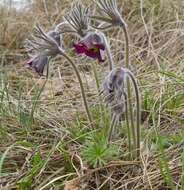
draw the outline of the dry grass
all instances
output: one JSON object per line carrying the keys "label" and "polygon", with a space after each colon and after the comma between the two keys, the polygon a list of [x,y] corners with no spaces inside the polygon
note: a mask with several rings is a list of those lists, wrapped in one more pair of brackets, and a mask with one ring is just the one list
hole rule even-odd
{"label": "dry grass", "polygon": [[[131,60],[132,70],[138,78],[142,95],[142,158],[140,162],[124,160],[124,155],[115,161],[111,161],[102,167],[92,168],[85,162],[80,153],[83,144],[80,140],[80,135],[86,136],[90,133],[87,129],[87,123],[82,106],[79,88],[74,75],[67,62],[61,58],[56,58],[50,72],[50,77],[40,97],[36,96],[46,80],[37,76],[31,71],[26,69],[24,63],[27,58],[23,45],[25,39],[31,34],[34,24],[39,22],[45,29],[49,29],[62,20],[62,17],[70,7],[72,1],[68,0],[56,1],[46,1],[36,0],[31,9],[21,13],[11,10],[0,8],[0,92],[0,189],[20,189],[41,189],[61,189],[70,190],[89,189],[110,189],[115,190],[122,189],[153,190],[180,189],[184,188],[183,184],[184,160],[183,152],[184,98],[183,88],[184,82],[183,74],[184,70],[184,2],[180,0],[146,0],[136,1],[132,0],[118,1],[124,16],[128,23],[131,42]],[[98,99],[91,67],[92,62],[82,60],[78,65],[83,78],[89,99],[92,105],[94,114],[97,120],[99,119],[95,109]],[[124,59],[124,41],[123,34],[118,30],[107,32],[116,65],[122,64]],[[97,65],[98,72],[102,80],[108,68]],[[120,146],[122,154],[127,146],[120,138],[113,143]],[[35,101],[36,105],[33,122],[29,121],[28,113],[34,106]],[[65,46],[72,44],[71,37],[65,36]],[[78,133],[78,124],[84,128],[84,132]],[[86,5],[91,1],[85,1]]]}

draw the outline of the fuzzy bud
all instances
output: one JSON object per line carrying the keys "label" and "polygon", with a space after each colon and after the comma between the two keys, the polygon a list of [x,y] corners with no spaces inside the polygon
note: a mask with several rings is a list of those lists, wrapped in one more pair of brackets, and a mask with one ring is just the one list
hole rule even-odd
{"label": "fuzzy bud", "polygon": [[127,76],[126,71],[126,69],[122,68],[116,68],[112,70],[105,79],[103,83],[102,90],[104,96],[104,100],[107,106],[110,106],[111,108],[112,113],[119,115],[123,113],[124,113],[125,109],[125,104],[124,106],[126,93],[125,88],[125,81]]}

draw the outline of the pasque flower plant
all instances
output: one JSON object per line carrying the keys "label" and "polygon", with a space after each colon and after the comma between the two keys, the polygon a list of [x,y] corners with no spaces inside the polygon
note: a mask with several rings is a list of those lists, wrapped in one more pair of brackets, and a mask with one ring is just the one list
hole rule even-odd
{"label": "pasque flower plant", "polygon": [[[122,116],[125,115],[128,132],[129,151],[131,156],[133,151],[135,151],[138,159],[140,155],[140,98],[139,91],[135,76],[133,74],[130,70],[129,57],[129,37],[126,23],[118,10],[117,5],[115,0],[93,0],[97,5],[101,14],[97,16],[90,15],[89,8],[84,7],[82,4],[78,3],[73,5],[71,11],[64,16],[64,22],[59,23],[54,29],[47,33],[45,33],[41,27],[37,26],[35,35],[33,36],[31,40],[27,40],[27,49],[30,54],[31,59],[26,63],[40,75],[43,75],[44,67],[49,65],[50,58],[60,55],[66,58],[72,66],[75,72],[79,82],[85,108],[89,121],[92,126],[93,122],[89,108],[80,74],[76,65],[63,49],[61,41],[61,33],[72,33],[79,38],[73,45],[76,54],[84,55],[100,62],[106,61],[103,55],[106,51],[107,53],[110,73],[106,76],[102,85],[102,91],[105,103],[111,111],[112,119],[111,124],[108,130],[108,141],[110,145],[113,132],[113,129]],[[125,64],[121,67],[115,68],[115,66],[108,41],[105,35],[100,29],[107,29],[113,27],[119,27],[123,29],[126,43]],[[90,19],[94,19],[100,22],[98,26],[91,27]],[[131,92],[132,88],[135,95],[135,103],[132,102],[132,94]],[[98,83],[95,71],[94,71],[95,78]],[[136,117],[134,117],[135,109],[136,107]],[[67,30],[63,29],[67,26]]]}

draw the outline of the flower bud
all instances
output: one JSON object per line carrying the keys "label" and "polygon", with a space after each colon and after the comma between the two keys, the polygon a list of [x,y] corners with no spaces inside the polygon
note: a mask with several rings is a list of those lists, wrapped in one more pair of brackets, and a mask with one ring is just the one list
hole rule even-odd
{"label": "flower bud", "polygon": [[104,96],[104,100],[107,106],[110,106],[111,108],[112,113],[118,115],[122,114],[125,110],[125,98],[126,94],[125,85],[125,81],[127,76],[126,71],[126,69],[122,68],[116,68],[112,70],[105,79],[103,83],[102,90]]}

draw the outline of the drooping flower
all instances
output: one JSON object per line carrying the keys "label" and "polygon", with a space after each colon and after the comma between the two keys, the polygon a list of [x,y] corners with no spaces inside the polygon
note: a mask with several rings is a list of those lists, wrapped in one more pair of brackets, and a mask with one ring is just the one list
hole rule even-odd
{"label": "drooping flower", "polygon": [[35,29],[35,35],[31,37],[33,38],[31,39],[26,41],[26,48],[31,58],[31,59],[27,61],[28,66],[34,69],[39,75],[43,75],[44,68],[49,62],[49,57],[53,58],[54,57],[58,54],[59,54],[61,49],[62,49],[61,44],[61,40],[60,33],[56,31],[53,30],[46,33],[38,26]]}
{"label": "drooping flower", "polygon": [[125,102],[126,90],[125,86],[126,82],[125,82],[127,77],[126,70],[127,69],[121,68],[116,68],[112,70],[105,79],[102,86],[102,92],[104,96],[104,100],[107,106],[109,106],[111,109],[112,113],[118,115],[122,114],[125,110]]}
{"label": "drooping flower", "polygon": [[103,36],[100,33],[96,32],[89,32],[88,34],[77,43],[74,43],[74,47],[76,51],[77,54],[85,54],[85,55],[94,59],[98,59],[99,62],[103,62],[104,60],[103,56],[105,49],[105,45]]}

